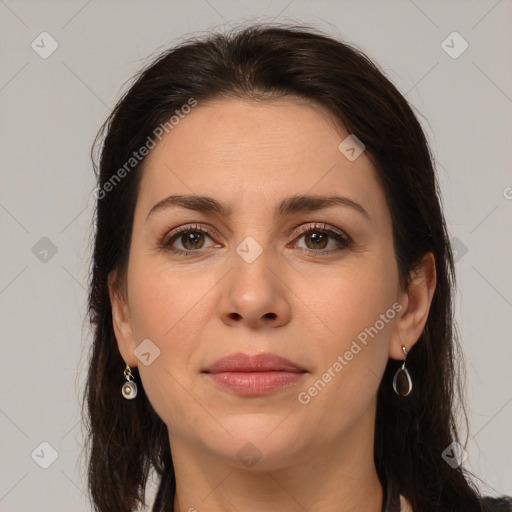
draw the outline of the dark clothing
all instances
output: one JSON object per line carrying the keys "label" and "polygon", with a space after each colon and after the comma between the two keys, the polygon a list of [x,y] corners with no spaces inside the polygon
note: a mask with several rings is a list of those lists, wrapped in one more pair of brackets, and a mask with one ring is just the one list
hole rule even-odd
{"label": "dark clothing", "polygon": [[512,511],[512,497],[508,496],[502,496],[498,497],[485,497],[481,500],[484,507],[485,512],[508,512]]}
{"label": "dark clothing", "polygon": [[[481,499],[482,509],[483,512],[512,512],[512,497],[508,496],[492,497],[488,496]],[[383,512],[400,512],[400,496],[397,490],[389,483],[384,488],[384,497]]]}

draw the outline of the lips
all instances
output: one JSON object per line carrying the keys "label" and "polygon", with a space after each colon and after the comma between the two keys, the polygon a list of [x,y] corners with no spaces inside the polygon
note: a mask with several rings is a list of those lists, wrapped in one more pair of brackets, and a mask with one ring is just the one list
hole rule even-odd
{"label": "lips", "polygon": [[241,372],[245,373],[256,372],[281,371],[299,373],[305,372],[305,370],[289,360],[276,355],[270,354],[247,355],[242,353],[237,353],[221,358],[203,371],[207,373]]}
{"label": "lips", "polygon": [[221,358],[201,372],[212,382],[223,389],[239,395],[248,396],[258,396],[291,386],[297,382],[307,373],[305,369],[285,358],[272,354],[249,355],[241,353],[237,353]]}

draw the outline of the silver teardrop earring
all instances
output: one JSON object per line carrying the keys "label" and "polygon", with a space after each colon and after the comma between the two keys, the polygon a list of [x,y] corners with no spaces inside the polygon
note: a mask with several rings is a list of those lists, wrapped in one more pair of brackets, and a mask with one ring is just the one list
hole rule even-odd
{"label": "silver teardrop earring", "polygon": [[137,386],[133,379],[133,375],[130,368],[127,364],[124,373],[125,382],[123,383],[121,391],[124,398],[129,400],[134,399],[137,395]]}
{"label": "silver teardrop earring", "polygon": [[396,394],[400,396],[405,396],[409,395],[412,390],[412,383],[410,375],[406,367],[406,361],[408,353],[405,347],[403,345],[402,348],[405,357],[401,366],[396,372],[394,376],[393,383],[393,388]]}

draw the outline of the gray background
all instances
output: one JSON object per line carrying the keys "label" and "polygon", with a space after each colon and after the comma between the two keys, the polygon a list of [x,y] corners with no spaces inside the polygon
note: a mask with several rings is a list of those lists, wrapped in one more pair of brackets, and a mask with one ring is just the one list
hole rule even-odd
{"label": "gray background", "polygon": [[[251,1],[194,0],[185,3],[156,1],[34,1],[0,0],[0,108],[1,172],[0,215],[3,262],[0,269],[0,291],[2,356],[0,360],[1,408],[0,511],[50,511],[91,510],[85,495],[85,470],[80,454],[83,444],[79,405],[90,337],[85,316],[87,274],[89,269],[93,179],[89,153],[94,135],[120,95],[123,84],[144,64],[145,58],[187,36],[238,23],[268,19],[306,22],[356,45],[373,57],[419,112],[437,160],[447,222],[457,250],[458,289],[457,316],[467,367],[467,399],[470,425],[467,466],[499,493],[512,494],[510,427],[512,423],[511,345],[512,291],[511,283],[512,135],[512,1],[365,1],[313,2],[301,0]],[[456,59],[449,55],[440,44],[455,30],[469,43],[469,48]],[[33,40],[48,51],[51,40],[38,37],[45,30],[58,42],[58,49],[45,60],[30,46]],[[51,462],[51,449],[39,443],[48,442],[59,456],[46,470],[39,465]],[[452,52],[461,49],[460,41],[447,39]]]}

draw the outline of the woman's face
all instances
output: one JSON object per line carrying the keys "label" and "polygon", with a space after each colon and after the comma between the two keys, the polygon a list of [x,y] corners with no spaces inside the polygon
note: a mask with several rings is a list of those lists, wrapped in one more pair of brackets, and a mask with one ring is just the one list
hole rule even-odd
{"label": "woman's face", "polygon": [[[257,103],[233,99],[201,103],[177,124],[150,153],[146,160],[136,206],[127,277],[127,302],[113,296],[115,331],[122,356],[131,367],[138,367],[147,398],[169,429],[172,451],[186,447],[249,467],[248,460],[258,461],[258,468],[277,468],[316,454],[321,447],[357,445],[361,439],[372,439],[377,390],[389,357],[403,359],[398,325],[407,305],[407,295],[400,290],[393,245],[391,217],[368,155],[338,147],[349,134],[340,132],[319,107],[286,100]],[[193,208],[197,196],[208,196],[226,211]],[[189,196],[189,208],[163,201],[170,196]],[[346,198],[332,203],[298,199],[303,196]],[[402,340],[408,348],[417,340]],[[175,237],[175,228],[186,228]],[[287,365],[274,356],[290,360]]]}

